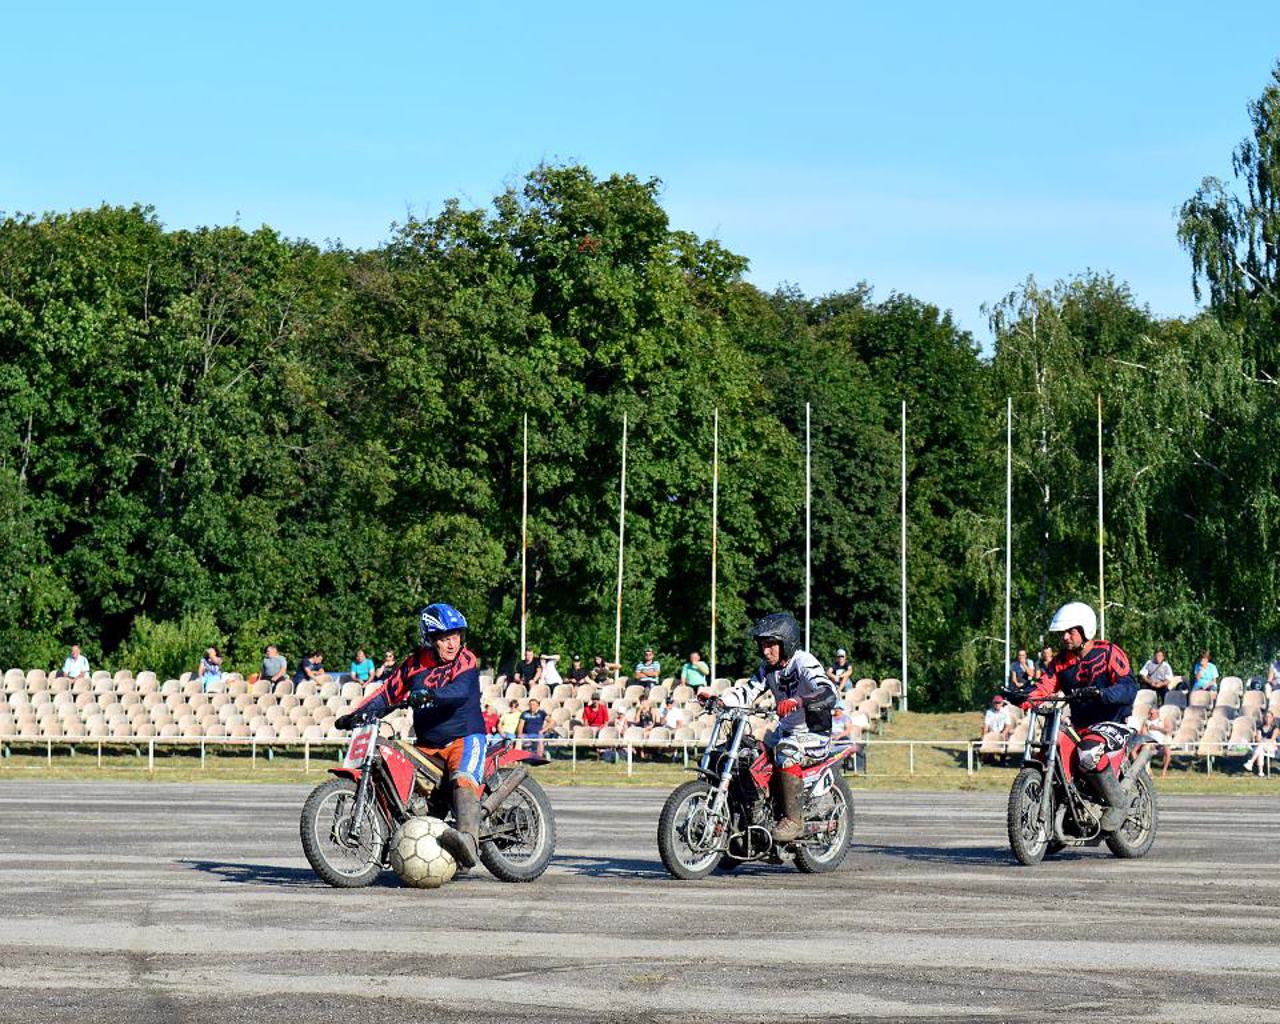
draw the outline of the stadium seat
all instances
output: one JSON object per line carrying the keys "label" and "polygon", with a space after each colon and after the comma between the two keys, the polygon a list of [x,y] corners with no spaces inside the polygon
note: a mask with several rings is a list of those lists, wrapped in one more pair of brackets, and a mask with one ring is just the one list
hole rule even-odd
{"label": "stadium seat", "polygon": [[326,676],[320,684],[317,692],[321,697],[326,699],[339,694],[340,690],[339,684],[334,680]]}
{"label": "stadium seat", "polygon": [[302,738],[309,741],[318,741],[325,739],[325,731],[319,724],[311,724],[302,729]]}
{"label": "stadium seat", "polygon": [[203,693],[203,684],[198,680],[188,680],[181,685],[181,693],[185,696],[190,696]]}
{"label": "stadium seat", "polygon": [[1247,745],[1252,743],[1255,728],[1255,724],[1251,716],[1243,715],[1236,718],[1232,723],[1232,727],[1227,742],[1233,745]]}
{"label": "stadium seat", "polygon": [[583,725],[579,725],[572,728],[571,738],[575,741],[589,741],[595,738],[595,730],[588,726]]}
{"label": "stadium seat", "polygon": [[624,690],[622,686],[618,684],[607,684],[599,690],[599,699],[606,704],[611,704],[622,697]]}
{"label": "stadium seat", "polygon": [[563,703],[574,698],[575,692],[573,685],[569,683],[562,682],[556,686],[552,692],[551,697]]}
{"label": "stadium seat", "polygon": [[666,685],[658,685],[650,688],[648,692],[648,698],[654,706],[664,704],[668,701],[669,687]]}
{"label": "stadium seat", "polygon": [[1213,705],[1213,694],[1207,690],[1198,690],[1192,692],[1189,699],[1189,706],[1195,708],[1207,708]]}
{"label": "stadium seat", "polygon": [[248,693],[249,687],[245,681],[241,680],[231,680],[224,688],[224,692],[233,697]]}
{"label": "stadium seat", "polygon": [[70,680],[64,677],[55,677],[48,681],[48,688],[52,693],[72,692],[72,684]]}
{"label": "stadium seat", "polygon": [[12,668],[6,671],[4,678],[4,686],[5,692],[13,692],[17,690],[26,688],[26,678],[24,672],[20,669]]}
{"label": "stadium seat", "polygon": [[575,698],[584,702],[588,702],[599,688],[594,682],[584,682],[576,687],[575,694]]}
{"label": "stadium seat", "polygon": [[271,693],[272,686],[269,680],[261,678],[248,685],[248,693],[255,697],[260,697]]}
{"label": "stadium seat", "polygon": [[266,725],[255,731],[254,738],[260,741],[269,741],[277,739],[277,733],[274,727],[270,725]]}
{"label": "stadium seat", "polygon": [[671,691],[670,698],[673,703],[682,705],[695,698],[695,693],[692,687],[684,684],[680,684]]}
{"label": "stadium seat", "polygon": [[204,726],[204,736],[207,738],[216,739],[225,738],[227,735],[227,729],[223,724],[216,722],[215,723]]}
{"label": "stadium seat", "polygon": [[[134,726],[133,734],[135,738],[142,739],[147,739],[154,738],[157,734],[157,728],[149,722],[145,722]],[[68,730],[67,735],[71,735]]]}
{"label": "stadium seat", "polygon": [[277,737],[280,741],[287,742],[292,742],[300,739],[300,734],[298,729],[292,725],[288,724],[284,724],[277,728]]}
{"label": "stadium seat", "polygon": [[546,701],[551,695],[551,690],[546,684],[538,683],[529,688],[528,696],[532,699],[536,699],[542,702]]}
{"label": "stadium seat", "polygon": [[48,677],[43,669],[31,669],[26,674],[26,683],[28,689],[33,689],[38,687],[47,685]]}
{"label": "stadium seat", "polygon": [[1178,690],[1168,690],[1165,695],[1163,706],[1184,709],[1188,706],[1188,700],[1185,692]]}
{"label": "stadium seat", "polygon": [[527,688],[522,683],[509,683],[506,687],[504,693],[504,699],[509,700],[526,698],[528,694]]}
{"label": "stadium seat", "polygon": [[646,698],[647,690],[645,686],[638,684],[631,684],[626,687],[623,694],[623,699],[632,703],[637,703]]}
{"label": "stadium seat", "polygon": [[1267,698],[1263,691],[1255,690],[1251,690],[1244,693],[1242,700],[1242,709],[1248,712],[1259,712],[1265,707]]}
{"label": "stadium seat", "polygon": [[646,741],[647,746],[652,747],[664,748],[670,745],[672,734],[671,730],[665,727],[658,726],[651,731]]}

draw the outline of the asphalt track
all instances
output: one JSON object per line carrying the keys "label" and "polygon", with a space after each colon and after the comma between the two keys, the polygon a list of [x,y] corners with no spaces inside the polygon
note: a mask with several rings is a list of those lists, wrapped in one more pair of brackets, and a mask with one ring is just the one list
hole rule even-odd
{"label": "asphalt track", "polygon": [[1280,851],[1280,806],[1274,798],[1165,797],[1160,837],[1147,860],[1123,862],[1098,849],[1065,854],[1032,870],[1016,866],[1008,855],[999,794],[858,793],[856,843],[845,868],[829,876],[802,876],[789,866],[754,868],[690,884],[666,878],[653,839],[662,790],[554,789],[561,842],[548,874],[532,885],[500,884],[482,871],[433,892],[400,889],[393,878],[364,891],[334,891],[315,880],[300,853],[296,821],[307,787],[29,782],[0,783],[0,1022],[130,1022],[647,1021],[903,1020],[1280,1021],[1280,903],[1275,882]]}

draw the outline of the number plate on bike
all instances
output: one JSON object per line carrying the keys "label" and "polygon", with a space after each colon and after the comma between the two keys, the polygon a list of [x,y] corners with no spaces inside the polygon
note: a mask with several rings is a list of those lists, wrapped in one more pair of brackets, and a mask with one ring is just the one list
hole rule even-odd
{"label": "number plate on bike", "polygon": [[376,742],[378,731],[378,723],[374,722],[357,728],[353,731],[343,764],[344,768],[353,769],[361,768],[370,751],[371,744]]}

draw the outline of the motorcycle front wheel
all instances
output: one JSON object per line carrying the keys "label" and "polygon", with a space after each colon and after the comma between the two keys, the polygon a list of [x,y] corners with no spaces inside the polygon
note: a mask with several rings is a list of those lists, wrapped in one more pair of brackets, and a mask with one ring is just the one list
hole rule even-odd
{"label": "motorcycle front wheel", "polygon": [[703,778],[682,783],[668,797],[663,807],[658,824],[658,847],[663,864],[673,877],[683,880],[694,880],[706,877],[719,865],[725,852],[724,845],[727,822],[712,813],[710,807],[715,790]]}
{"label": "motorcycle front wheel", "polygon": [[349,837],[347,831],[354,811],[357,783],[345,778],[332,778],[314,789],[304,804],[300,822],[300,838],[306,858],[317,875],[332,887],[356,888],[370,885],[381,872],[389,834],[388,826],[371,794],[360,822],[356,823]]}
{"label": "motorcycle front wheel", "polygon": [[530,882],[539,877],[546,869],[554,852],[556,834],[554,814],[548,797],[540,785],[531,778],[526,778],[486,822],[486,836],[479,845],[480,860],[495,877],[504,882]]}
{"label": "motorcycle front wheel", "polygon": [[[1007,810],[1007,824],[1010,846],[1015,857],[1021,864],[1029,866],[1039,863],[1044,857],[1050,844],[1049,823],[1041,818],[1041,800],[1043,792],[1044,778],[1040,770],[1033,767],[1023,767],[1016,776],[1009,795]],[[1052,820],[1052,806],[1049,820]]]}
{"label": "motorcycle front wheel", "polygon": [[795,848],[795,865],[803,873],[819,873],[832,871],[839,867],[847,855],[851,841],[854,821],[854,809],[852,795],[843,777],[837,773],[834,777],[834,783],[829,795],[833,804],[821,818],[836,825],[826,837],[825,842],[812,841],[797,844]]}
{"label": "motorcycle front wheel", "polygon": [[1114,855],[1121,858],[1134,859],[1145,856],[1153,844],[1158,826],[1158,808],[1151,775],[1144,768],[1134,781],[1132,804],[1128,817],[1119,830],[1105,837],[1105,842]]}

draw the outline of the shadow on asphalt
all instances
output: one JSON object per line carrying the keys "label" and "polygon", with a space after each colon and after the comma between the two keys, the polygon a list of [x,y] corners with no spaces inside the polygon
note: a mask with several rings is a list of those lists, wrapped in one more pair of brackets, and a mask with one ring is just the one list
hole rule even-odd
{"label": "shadow on asphalt", "polygon": [[665,878],[669,877],[660,861],[636,859],[564,855],[557,855],[552,858],[553,865],[573,875],[600,878]]}
{"label": "shadow on asphalt", "polygon": [[[226,882],[306,888],[327,888],[326,884],[309,868],[300,868],[270,865],[185,859],[178,862]],[[389,886],[393,884],[384,873],[372,886]]]}
{"label": "shadow on asphalt", "polygon": [[[897,858],[917,863],[988,866],[1009,866],[1016,863],[1010,851],[1006,848],[985,846],[981,847],[952,847],[863,844],[853,843],[850,848],[851,855],[872,854]],[[1071,855],[1064,853],[1056,855],[1060,859],[1065,859]]]}

